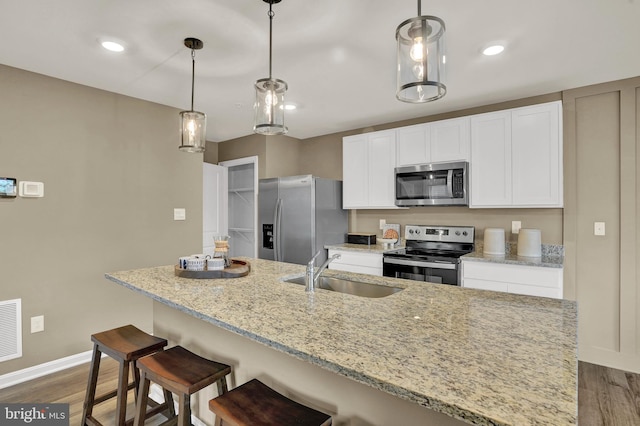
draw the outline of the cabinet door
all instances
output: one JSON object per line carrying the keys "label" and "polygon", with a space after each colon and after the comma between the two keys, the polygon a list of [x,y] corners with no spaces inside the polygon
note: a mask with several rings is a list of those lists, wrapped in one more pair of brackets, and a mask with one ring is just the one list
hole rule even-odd
{"label": "cabinet door", "polygon": [[536,106],[520,108],[512,111],[512,166],[513,202],[514,206],[551,207],[562,207],[562,153],[560,127],[560,101]]}
{"label": "cabinet door", "polygon": [[348,209],[362,207],[366,207],[368,203],[369,167],[369,159],[367,137],[366,135],[357,135],[343,138],[343,208]]}
{"label": "cabinet door", "polygon": [[408,126],[397,129],[396,140],[396,148],[397,158],[396,165],[399,167],[407,165],[421,164],[430,162],[430,128],[428,124],[418,124],[420,125]]}
{"label": "cabinet door", "polygon": [[470,117],[462,117],[453,119],[439,121],[430,123],[430,162],[469,160],[470,132]]}
{"label": "cabinet door", "polygon": [[370,133],[368,138],[369,152],[369,180],[368,178],[369,207],[396,208],[395,203],[395,180],[394,171],[396,159],[395,130]]}
{"label": "cabinet door", "polygon": [[470,181],[471,191],[470,207],[503,207],[510,206],[512,202],[511,157],[511,111],[500,111],[471,117],[471,177]]}

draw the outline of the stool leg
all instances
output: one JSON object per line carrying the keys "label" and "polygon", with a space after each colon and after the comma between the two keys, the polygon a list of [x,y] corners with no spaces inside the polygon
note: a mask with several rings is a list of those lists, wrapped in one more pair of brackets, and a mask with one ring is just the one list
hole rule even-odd
{"label": "stool leg", "polygon": [[190,420],[191,416],[190,401],[190,395],[180,393],[179,397],[179,401],[178,426],[190,426],[191,424]]}
{"label": "stool leg", "polygon": [[94,403],[96,390],[100,364],[101,354],[96,344],[94,344],[93,355],[91,363],[90,370],[84,404],[83,403],[82,425],[85,426],[87,417],[91,417]]}
{"label": "stool leg", "polygon": [[[225,376],[216,382],[218,391],[218,396],[228,392],[228,388],[227,383],[226,376]],[[222,426],[222,420],[220,416],[216,415],[214,426]]]}
{"label": "stool leg", "polygon": [[165,398],[165,402],[167,405],[167,413],[166,417],[169,419],[174,417],[176,416],[173,398],[173,396],[171,392],[163,388],[164,398]]}
{"label": "stool leg", "polygon": [[140,383],[138,393],[138,398],[136,402],[136,410],[134,422],[134,426],[143,426],[145,421],[146,415],[146,408],[148,400],[148,395],[150,384],[150,382],[143,371]]}
{"label": "stool leg", "polygon": [[125,360],[119,360],[120,367],[119,368],[119,372],[117,396],[116,412],[117,426],[124,426],[126,419],[127,396],[129,385],[129,362]]}

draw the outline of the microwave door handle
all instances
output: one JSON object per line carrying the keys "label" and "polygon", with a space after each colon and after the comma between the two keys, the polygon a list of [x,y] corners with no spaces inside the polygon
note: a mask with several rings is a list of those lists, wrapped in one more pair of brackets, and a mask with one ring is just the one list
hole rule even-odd
{"label": "microwave door handle", "polygon": [[449,198],[453,197],[453,169],[449,169],[447,175],[447,184],[448,196]]}

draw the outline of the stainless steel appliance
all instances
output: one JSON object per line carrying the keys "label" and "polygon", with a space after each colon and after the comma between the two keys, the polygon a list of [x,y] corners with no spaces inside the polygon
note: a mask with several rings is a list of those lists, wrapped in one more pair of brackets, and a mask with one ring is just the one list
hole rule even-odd
{"label": "stainless steel appliance", "polygon": [[[259,181],[258,207],[259,225],[261,236],[258,253],[259,258],[306,265],[312,257],[327,244],[337,244],[345,242],[348,226],[348,212],[342,209],[342,182],[334,180],[315,177],[311,175],[264,179]],[[325,250],[316,260],[320,264],[326,260],[327,255]]]}
{"label": "stainless steel appliance", "polygon": [[475,228],[468,226],[440,226],[406,225],[405,230],[406,248],[383,253],[383,276],[454,285],[460,285],[460,256],[474,251],[474,240]]}
{"label": "stainless steel appliance", "polygon": [[395,168],[395,205],[400,206],[465,206],[469,205],[468,182],[468,162],[462,161],[458,162],[446,162],[415,165]]}

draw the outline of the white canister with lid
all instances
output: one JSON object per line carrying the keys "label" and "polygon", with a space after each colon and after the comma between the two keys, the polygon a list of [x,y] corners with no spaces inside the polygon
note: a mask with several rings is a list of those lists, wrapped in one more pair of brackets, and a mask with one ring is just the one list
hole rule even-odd
{"label": "white canister with lid", "polygon": [[530,229],[522,228],[519,232],[518,238],[517,249],[517,255],[525,257],[534,257],[538,258],[541,257],[541,231],[538,229]]}
{"label": "white canister with lid", "polygon": [[502,228],[485,228],[484,232],[483,253],[489,255],[496,256],[500,256],[505,255],[505,230]]}

